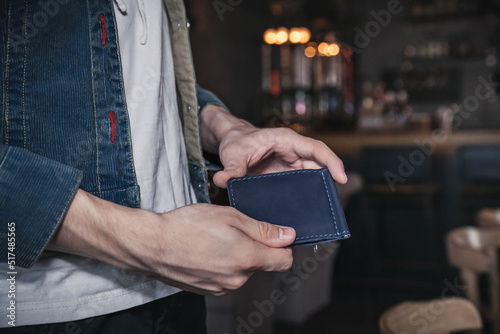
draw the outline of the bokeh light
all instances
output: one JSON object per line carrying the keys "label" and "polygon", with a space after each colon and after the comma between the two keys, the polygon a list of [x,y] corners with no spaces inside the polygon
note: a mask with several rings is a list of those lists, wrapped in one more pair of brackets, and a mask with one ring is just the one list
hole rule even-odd
{"label": "bokeh light", "polygon": [[290,42],[294,44],[300,43],[302,38],[302,32],[300,28],[292,28],[291,30],[290,28],[289,38]]}
{"label": "bokeh light", "polygon": [[275,43],[279,45],[286,43],[288,40],[288,29],[284,27],[281,27],[277,29],[276,34],[276,41]]}
{"label": "bokeh light", "polygon": [[316,48],[313,46],[309,46],[305,48],[304,52],[305,56],[309,58],[313,58],[316,54]]}
{"label": "bokeh light", "polygon": [[308,42],[309,42],[310,38],[311,38],[311,34],[309,30],[310,29],[304,28],[299,28],[300,34],[300,43],[304,44]]}
{"label": "bokeh light", "polygon": [[338,44],[334,43],[328,46],[327,52],[329,56],[337,56],[340,52],[340,48]]}
{"label": "bokeh light", "polygon": [[276,42],[276,31],[273,29],[267,29],[264,33],[263,37],[264,41],[268,44],[275,44]]}
{"label": "bokeh light", "polygon": [[318,51],[320,55],[325,56],[328,54],[328,49],[329,45],[325,42],[321,42],[318,47]]}

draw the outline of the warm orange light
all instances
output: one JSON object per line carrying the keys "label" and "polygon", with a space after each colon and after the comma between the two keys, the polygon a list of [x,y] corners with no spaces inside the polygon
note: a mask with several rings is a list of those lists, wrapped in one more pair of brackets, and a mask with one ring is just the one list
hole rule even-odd
{"label": "warm orange light", "polygon": [[305,48],[304,52],[305,56],[309,58],[313,58],[316,54],[316,48],[312,46],[309,46]]}
{"label": "warm orange light", "polygon": [[304,28],[299,28],[300,34],[300,43],[304,44],[308,42],[309,42],[310,38],[311,38],[311,34],[309,30],[310,29]]}
{"label": "warm orange light", "polygon": [[300,28],[292,28],[290,31],[289,38],[290,42],[294,44],[300,43],[302,38],[302,32]]}
{"label": "warm orange light", "polygon": [[329,56],[337,56],[340,52],[340,48],[338,44],[334,43],[328,46],[327,52]]}
{"label": "warm orange light", "polygon": [[276,44],[280,45],[286,43],[288,40],[288,29],[283,27],[280,27],[276,32]]}
{"label": "warm orange light", "polygon": [[277,39],[276,36],[276,31],[273,29],[267,29],[264,33],[263,37],[264,41],[268,44],[275,44]]}
{"label": "warm orange light", "polygon": [[294,131],[300,134],[301,133],[303,132],[303,126],[299,123],[295,123],[291,125],[290,128]]}
{"label": "warm orange light", "polygon": [[320,55],[324,56],[328,54],[328,49],[329,45],[325,42],[321,42],[318,47],[318,51]]}

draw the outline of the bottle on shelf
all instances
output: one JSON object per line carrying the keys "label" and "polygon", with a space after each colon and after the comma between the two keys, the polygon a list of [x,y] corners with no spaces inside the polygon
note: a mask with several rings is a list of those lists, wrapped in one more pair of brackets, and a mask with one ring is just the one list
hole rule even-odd
{"label": "bottle on shelf", "polygon": [[263,47],[262,58],[263,69],[262,73],[263,109],[267,119],[273,120],[267,126],[288,126],[296,130],[309,129],[319,130],[334,129],[341,129],[352,123],[355,115],[353,87],[353,53],[351,49],[341,46],[337,41],[335,34],[329,33],[324,36],[324,40],[319,43],[309,41],[310,33],[307,29],[306,38],[302,38],[301,32],[304,28],[291,28],[289,32],[288,42],[277,45],[272,38],[263,37],[266,43]]}

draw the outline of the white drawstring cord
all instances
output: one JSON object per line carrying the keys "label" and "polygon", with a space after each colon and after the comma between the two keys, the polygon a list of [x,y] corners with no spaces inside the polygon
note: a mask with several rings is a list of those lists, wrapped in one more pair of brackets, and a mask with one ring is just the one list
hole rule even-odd
{"label": "white drawstring cord", "polygon": [[125,14],[127,11],[127,7],[123,1],[124,0],[114,0],[115,3],[122,14]]}
{"label": "white drawstring cord", "polygon": [[145,45],[147,41],[148,35],[148,30],[146,14],[144,0],[139,0],[139,10],[143,25],[143,29],[142,33],[140,37],[140,44]]}
{"label": "white drawstring cord", "polygon": [[[138,0],[138,7],[143,27],[143,28],[139,41],[141,45],[145,45],[147,41],[148,35],[148,29],[146,13],[144,0]],[[114,0],[115,3],[118,8],[122,14],[126,14],[127,12],[127,7],[123,0]]]}

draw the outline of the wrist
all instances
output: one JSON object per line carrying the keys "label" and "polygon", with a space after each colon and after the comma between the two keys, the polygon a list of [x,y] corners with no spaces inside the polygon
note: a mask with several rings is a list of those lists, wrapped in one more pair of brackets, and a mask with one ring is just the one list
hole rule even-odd
{"label": "wrist", "polygon": [[220,144],[229,132],[236,130],[244,131],[253,130],[256,128],[248,122],[233,115],[227,110],[215,105],[207,105],[204,109],[201,115],[201,134],[203,147],[208,152],[217,154],[219,149]]}

